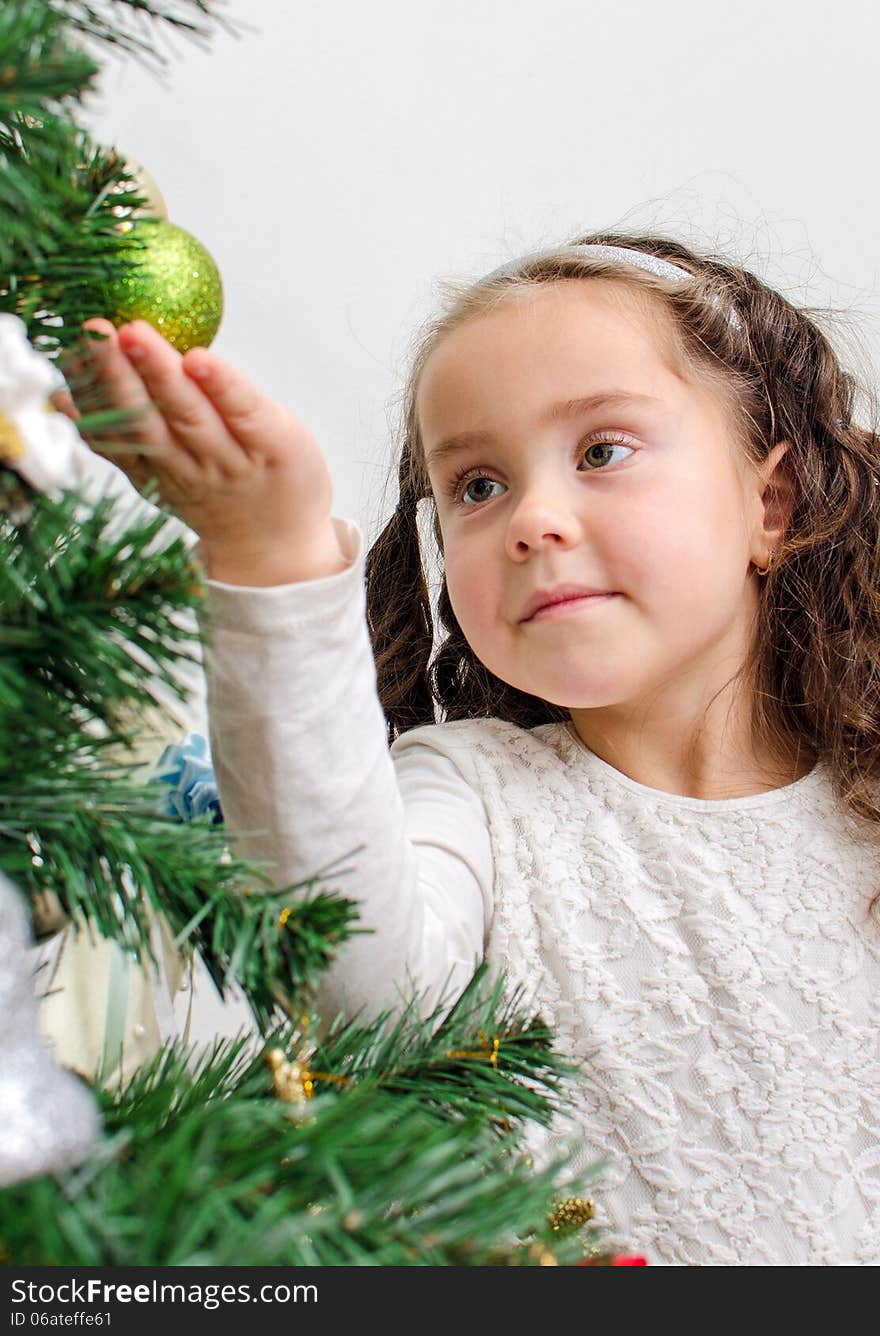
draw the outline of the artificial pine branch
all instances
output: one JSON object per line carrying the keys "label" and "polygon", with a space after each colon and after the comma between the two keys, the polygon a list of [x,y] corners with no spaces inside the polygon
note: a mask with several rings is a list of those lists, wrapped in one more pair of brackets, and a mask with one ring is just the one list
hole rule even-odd
{"label": "artificial pine branch", "polygon": [[[419,998],[415,996],[392,1024],[389,1012],[384,1012],[369,1025],[337,1021],[321,1039],[309,1059],[309,1068],[356,1080],[369,1076],[381,1089],[398,1094],[417,1092],[426,1106],[445,1118],[452,1114],[491,1118],[499,1124],[515,1118],[527,1118],[545,1124],[564,1103],[564,1081],[577,1072],[577,1066],[551,1048],[552,1032],[538,1017],[529,1017],[523,1012],[521,991],[504,1000],[503,979],[497,978],[488,986],[489,969],[485,963],[479,966],[453,1006],[439,1004],[429,1016],[422,1018]],[[272,1042],[284,1042],[280,1034]]]}
{"label": "artificial pine branch", "polygon": [[51,0],[52,7],[64,17],[66,23],[92,40],[102,43],[128,56],[139,58],[160,67],[167,65],[167,58],[157,49],[153,38],[157,27],[164,27],[195,41],[204,48],[216,27],[221,27],[231,35],[236,35],[239,25],[232,23],[219,12],[223,7],[223,0],[167,0],[162,6],[150,0]]}
{"label": "artificial pine branch", "polygon": [[[361,1082],[400,1098],[417,1097],[425,1113],[443,1122],[469,1117],[508,1131],[512,1119],[527,1119],[547,1125],[554,1112],[568,1105],[564,1081],[578,1070],[575,1064],[554,1049],[552,1033],[541,1020],[522,1011],[520,996],[504,1001],[501,979],[487,985],[487,967],[481,964],[446,1017],[441,1009],[422,1021],[413,1003],[391,1028],[385,1012],[368,1026],[342,1025],[315,1047],[311,1045],[302,1019],[266,1030],[263,1039],[249,1033],[194,1052],[183,1043],[168,1046],[116,1089],[101,1091],[107,1131],[124,1126],[135,1112],[140,1133],[153,1138],[178,1117],[209,1099],[232,1092],[256,1097],[271,1088],[264,1055],[273,1047],[303,1058],[317,1098],[329,1089],[347,1089]],[[499,1038],[497,1063],[482,1048],[487,1033]]]}
{"label": "artificial pine branch", "polygon": [[[0,202],[10,217],[4,241],[0,245],[0,309],[17,315],[26,323],[31,341],[38,350],[51,354],[80,340],[82,321],[108,312],[110,288],[137,266],[146,244],[140,236],[120,225],[147,202],[117,151],[94,146],[86,134],[67,123],[44,120],[34,128],[17,125],[15,135],[0,136],[0,161],[5,167]],[[38,225],[32,226],[34,206],[21,187],[23,180],[44,206]]]}
{"label": "artificial pine branch", "polygon": [[219,1044],[189,1073],[182,1048],[167,1052],[116,1096],[101,1091],[107,1136],[98,1153],[81,1170],[15,1187],[0,1195],[0,1230],[7,1262],[76,1265],[411,1265],[536,1264],[524,1241],[541,1240],[561,1262],[581,1256],[582,1243],[553,1236],[546,1219],[554,1196],[578,1194],[591,1185],[595,1170],[560,1189],[561,1161],[539,1172],[518,1156],[512,1139],[489,1130],[484,1116],[439,1118],[430,1098],[381,1091],[370,1078],[343,1089],[329,1089],[296,1110],[256,1091],[257,1068],[242,1069],[244,1039]]}
{"label": "artificial pine branch", "polygon": [[144,513],[121,524],[115,498],[105,496],[90,508],[71,491],[58,501],[33,496],[33,509],[23,525],[0,514],[0,605],[4,609],[0,632],[0,689],[15,697],[26,691],[33,698],[36,714],[47,701],[56,710],[79,710],[112,728],[122,703],[161,704],[156,682],[185,700],[185,691],[173,669],[182,658],[197,661],[201,632],[181,616],[202,605],[202,577],[183,538],[163,539],[168,512]]}
{"label": "artificial pine branch", "polygon": [[168,1043],[127,1078],[120,1076],[115,1087],[103,1083],[94,1089],[101,1107],[105,1135],[113,1137],[117,1132],[128,1132],[128,1146],[160,1136],[172,1122],[206,1106],[209,1101],[235,1094],[240,1097],[255,1098],[267,1096],[270,1086],[262,1056],[262,1042],[248,1030],[238,1036],[217,1038],[210,1044],[194,1047],[181,1038]]}
{"label": "artificial pine branch", "polygon": [[49,4],[23,0],[9,0],[0,9],[0,118],[6,125],[14,117],[26,124],[41,120],[69,98],[79,99],[92,85],[99,66],[83,49],[65,43],[65,21]]}
{"label": "artificial pine branch", "polygon": [[0,236],[0,310],[23,318],[34,346],[50,355],[78,340],[83,320],[108,313],[110,289],[137,264],[145,242],[120,225],[147,202],[117,151],[96,147],[75,119],[84,98],[93,88],[99,65],[81,46],[85,38],[140,56],[160,68],[167,63],[152,39],[167,28],[204,42],[218,23],[234,34],[235,28],[216,14],[219,6],[206,0],[180,0],[160,6],[141,0],[107,0],[103,3],[84,3],[79,0],[11,0],[0,7],[0,214],[5,222]]}
{"label": "artificial pine branch", "polygon": [[43,257],[56,251],[65,241],[65,226],[69,221],[82,138],[69,113],[91,87],[98,70],[96,62],[67,40],[65,20],[41,0],[12,0],[0,7],[0,196],[0,212],[4,221],[0,242],[0,309],[16,313],[21,285],[39,280],[35,271]]}
{"label": "artificial pine branch", "polygon": [[[300,994],[325,966],[357,915],[353,905],[334,894],[307,894],[317,879],[277,890],[259,865],[230,858],[224,836],[206,820],[182,826],[163,811],[167,791],[159,784],[145,785],[135,766],[102,763],[102,751],[129,738],[115,729],[121,711],[135,705],[162,705],[157,682],[184,700],[186,693],[174,671],[181,658],[196,660],[202,633],[193,617],[202,600],[201,576],[183,539],[166,536],[167,511],[120,520],[114,497],[102,497],[91,509],[73,492],[56,501],[36,496],[26,524],[0,517],[0,866],[33,897],[52,891],[78,930],[87,924],[148,962],[151,914],[162,914],[181,945],[198,950],[221,993],[234,980],[266,1024],[278,1006],[301,1005]],[[28,783],[22,791],[21,756],[28,756]],[[289,923],[279,928],[279,915],[286,908]]]}
{"label": "artificial pine branch", "polygon": [[[124,947],[142,964],[153,962],[150,932],[152,915],[163,916],[180,949],[197,950],[221,994],[232,982],[242,989],[256,1014],[268,1025],[277,1007],[294,1010],[306,1005],[308,985],[328,964],[339,944],[352,934],[357,911],[352,902],[331,891],[314,892],[315,877],[287,888],[275,888],[261,865],[230,856],[222,833],[205,817],[183,825],[160,811],[166,793],[160,786],[115,782],[111,774],[98,771],[65,777],[41,792],[30,777],[26,793],[0,789],[0,867],[33,898],[53,892],[77,932],[91,928]],[[284,910],[294,913],[296,931],[278,923]]]}

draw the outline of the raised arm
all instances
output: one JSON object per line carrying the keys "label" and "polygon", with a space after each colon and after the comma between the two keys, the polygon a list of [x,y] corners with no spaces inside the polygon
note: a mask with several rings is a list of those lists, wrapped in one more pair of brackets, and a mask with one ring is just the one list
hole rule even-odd
{"label": "raised arm", "polygon": [[325,982],[325,1005],[351,1014],[427,991],[426,1008],[463,986],[482,953],[491,895],[491,858],[482,801],[443,750],[437,729],[420,730],[423,746],[400,741],[400,758],[389,753],[365,617],[363,541],[358,527],[331,516],[332,485],[325,461],[311,434],[291,412],[263,396],[242,374],[204,348],[180,355],[144,321],[116,330],[106,321],[92,321],[90,327],[105,337],[90,350],[97,374],[111,403],[141,409],[135,454],[113,457],[139,489],[155,477],[161,497],[199,537],[198,552],[209,580],[208,617],[214,641],[205,658],[211,740],[224,814],[240,851],[270,862],[277,885],[303,881],[333,867],[330,884],[360,903],[363,924],[376,932],[348,944]]}
{"label": "raised arm", "polygon": [[338,540],[350,563],[341,573],[307,582],[261,590],[236,588],[210,581],[208,610],[212,639],[206,660],[212,751],[225,819],[232,830],[256,832],[235,842],[239,852],[273,860],[277,883],[302,880],[332,863],[339,868],[325,883],[361,903],[362,925],[374,929],[374,936],[352,938],[324,979],[321,1000],[325,1014],[393,1006],[413,989],[425,995],[425,1008],[463,987],[480,957],[491,910],[491,855],[483,803],[444,749],[442,729],[419,729],[389,750],[365,618],[362,534],[354,523],[334,519]]}

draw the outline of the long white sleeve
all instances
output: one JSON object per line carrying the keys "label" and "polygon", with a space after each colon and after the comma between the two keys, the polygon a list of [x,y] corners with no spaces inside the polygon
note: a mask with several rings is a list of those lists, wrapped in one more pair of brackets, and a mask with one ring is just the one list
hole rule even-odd
{"label": "long white sleeve", "polygon": [[492,857],[483,801],[450,760],[425,740],[431,728],[399,739],[389,751],[365,613],[363,536],[356,523],[336,518],[337,533],[351,564],[344,571],[322,579],[269,588],[243,588],[209,580],[205,620],[212,641],[205,654],[211,747],[225,820],[238,854],[269,861],[275,885],[301,882],[329,869],[321,884],[359,902],[362,926],[375,932],[350,939],[323,978],[318,1000],[326,1020],[340,1010],[347,1016],[396,1007],[416,992],[423,996],[422,1013],[461,990],[481,958],[492,910]]}

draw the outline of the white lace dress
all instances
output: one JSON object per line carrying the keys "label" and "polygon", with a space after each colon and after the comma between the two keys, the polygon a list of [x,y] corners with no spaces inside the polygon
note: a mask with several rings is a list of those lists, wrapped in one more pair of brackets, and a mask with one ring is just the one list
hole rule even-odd
{"label": "white lace dress", "polygon": [[[349,943],[324,981],[324,1011],[378,1010],[417,987],[426,1004],[464,984],[478,959],[487,958],[555,1029],[558,1047],[582,1064],[575,1122],[575,1166],[606,1158],[609,1164],[593,1194],[610,1246],[643,1252],[653,1264],[871,1265],[880,1259],[880,922],[868,918],[868,902],[880,883],[878,845],[838,810],[823,764],[789,787],[738,799],[706,802],[641,786],[591,753],[568,725],[548,725],[529,731],[495,720],[451,722],[412,730],[388,749],[364,615],[362,534],[352,521],[335,521],[352,563],[335,577],[280,588],[245,590],[210,582],[210,621],[215,642],[206,657],[211,744],[228,825],[252,833],[239,848],[275,861],[278,883],[300,881],[333,864],[327,883],[360,901],[363,921],[376,933]],[[559,1151],[558,1129],[530,1136],[537,1158]]]}

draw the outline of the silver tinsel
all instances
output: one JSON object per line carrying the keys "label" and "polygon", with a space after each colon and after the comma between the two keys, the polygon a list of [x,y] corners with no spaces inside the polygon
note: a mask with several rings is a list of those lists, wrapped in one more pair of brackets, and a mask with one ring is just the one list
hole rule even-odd
{"label": "silver tinsel", "polygon": [[30,951],[32,944],[25,912],[17,889],[0,872],[0,1088],[0,1187],[70,1166],[86,1157],[98,1137],[100,1124],[95,1098],[80,1080],[54,1062],[38,1028],[37,1007]]}

